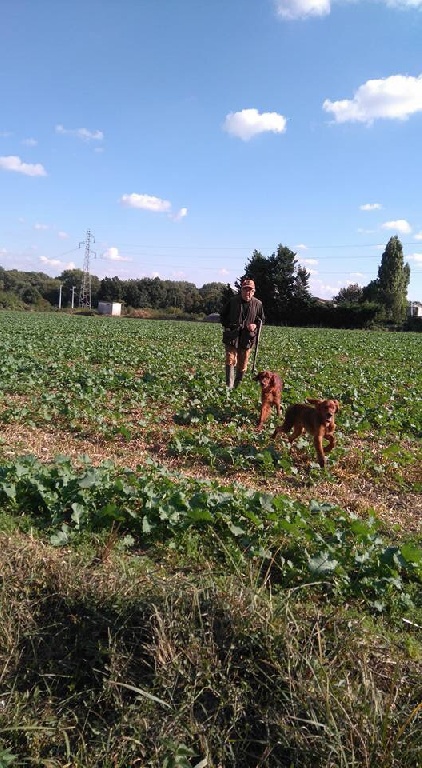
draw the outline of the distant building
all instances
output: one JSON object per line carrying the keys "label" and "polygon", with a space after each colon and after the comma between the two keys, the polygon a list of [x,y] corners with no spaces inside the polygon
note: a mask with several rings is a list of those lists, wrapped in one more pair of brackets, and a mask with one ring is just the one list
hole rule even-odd
{"label": "distant building", "polygon": [[408,302],[407,307],[407,315],[411,317],[421,317],[422,319],[422,303],[417,301],[411,301],[413,302]]}
{"label": "distant building", "polygon": [[122,304],[113,302],[99,302],[98,307],[98,312],[103,315],[120,316],[121,314],[121,310]]}

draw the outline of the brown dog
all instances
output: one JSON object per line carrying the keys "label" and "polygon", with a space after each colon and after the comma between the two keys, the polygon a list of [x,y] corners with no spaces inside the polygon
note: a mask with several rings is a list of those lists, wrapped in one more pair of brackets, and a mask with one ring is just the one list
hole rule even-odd
{"label": "brown dog", "polygon": [[[325,455],[331,451],[335,445],[334,431],[335,427],[335,415],[339,409],[339,401],[331,399],[321,400],[307,397],[307,402],[311,404],[294,404],[287,408],[283,424],[277,427],[273,434],[273,439],[281,432],[288,433],[293,427],[293,433],[288,437],[290,444],[306,431],[314,437],[314,445],[317,453],[319,466],[324,467],[326,462]],[[328,446],[324,448],[322,443],[323,439],[328,440]]]}
{"label": "brown dog", "polygon": [[283,385],[283,381],[277,373],[266,370],[259,373],[253,378],[261,384],[261,408],[260,417],[257,426],[258,430],[262,429],[264,423],[270,414],[271,406],[275,406],[279,418],[281,414],[281,400]]}

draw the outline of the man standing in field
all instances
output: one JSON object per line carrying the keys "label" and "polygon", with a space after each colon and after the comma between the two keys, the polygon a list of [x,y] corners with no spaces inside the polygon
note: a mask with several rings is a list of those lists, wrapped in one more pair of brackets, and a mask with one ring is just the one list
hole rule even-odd
{"label": "man standing in field", "polygon": [[249,278],[242,278],[240,292],[231,298],[226,304],[220,314],[221,322],[223,326],[223,342],[225,346],[225,354],[226,384],[229,389],[238,387],[242,380],[247,369],[250,354],[257,338],[259,329],[265,319],[262,302],[254,297],[255,289],[255,282]]}

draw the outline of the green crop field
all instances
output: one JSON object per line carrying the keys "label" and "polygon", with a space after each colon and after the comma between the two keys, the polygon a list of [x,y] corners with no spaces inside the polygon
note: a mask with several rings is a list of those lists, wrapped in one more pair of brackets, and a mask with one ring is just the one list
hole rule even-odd
{"label": "green crop field", "polygon": [[133,766],[189,767],[266,766],[340,768],[417,768],[421,766],[422,488],[422,338],[420,334],[264,327],[256,367],[277,371],[284,380],[283,407],[313,396],[339,399],[335,447],[322,471],[307,435],[291,447],[286,440],[270,438],[277,422],[275,412],[260,433],[256,431],[261,393],[249,370],[239,390],[226,391],[221,326],[207,323],[4,312],[0,314],[0,612],[0,764],[126,768]]}

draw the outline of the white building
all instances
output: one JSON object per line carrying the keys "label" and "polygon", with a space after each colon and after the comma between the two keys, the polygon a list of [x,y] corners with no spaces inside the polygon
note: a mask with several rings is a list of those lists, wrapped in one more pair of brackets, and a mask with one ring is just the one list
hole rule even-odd
{"label": "white building", "polygon": [[422,303],[417,301],[411,301],[413,302],[408,302],[407,308],[407,312],[408,316],[413,317],[422,317]]}
{"label": "white building", "polygon": [[113,302],[99,302],[98,307],[98,312],[104,315],[121,316],[121,310],[122,304]]}

